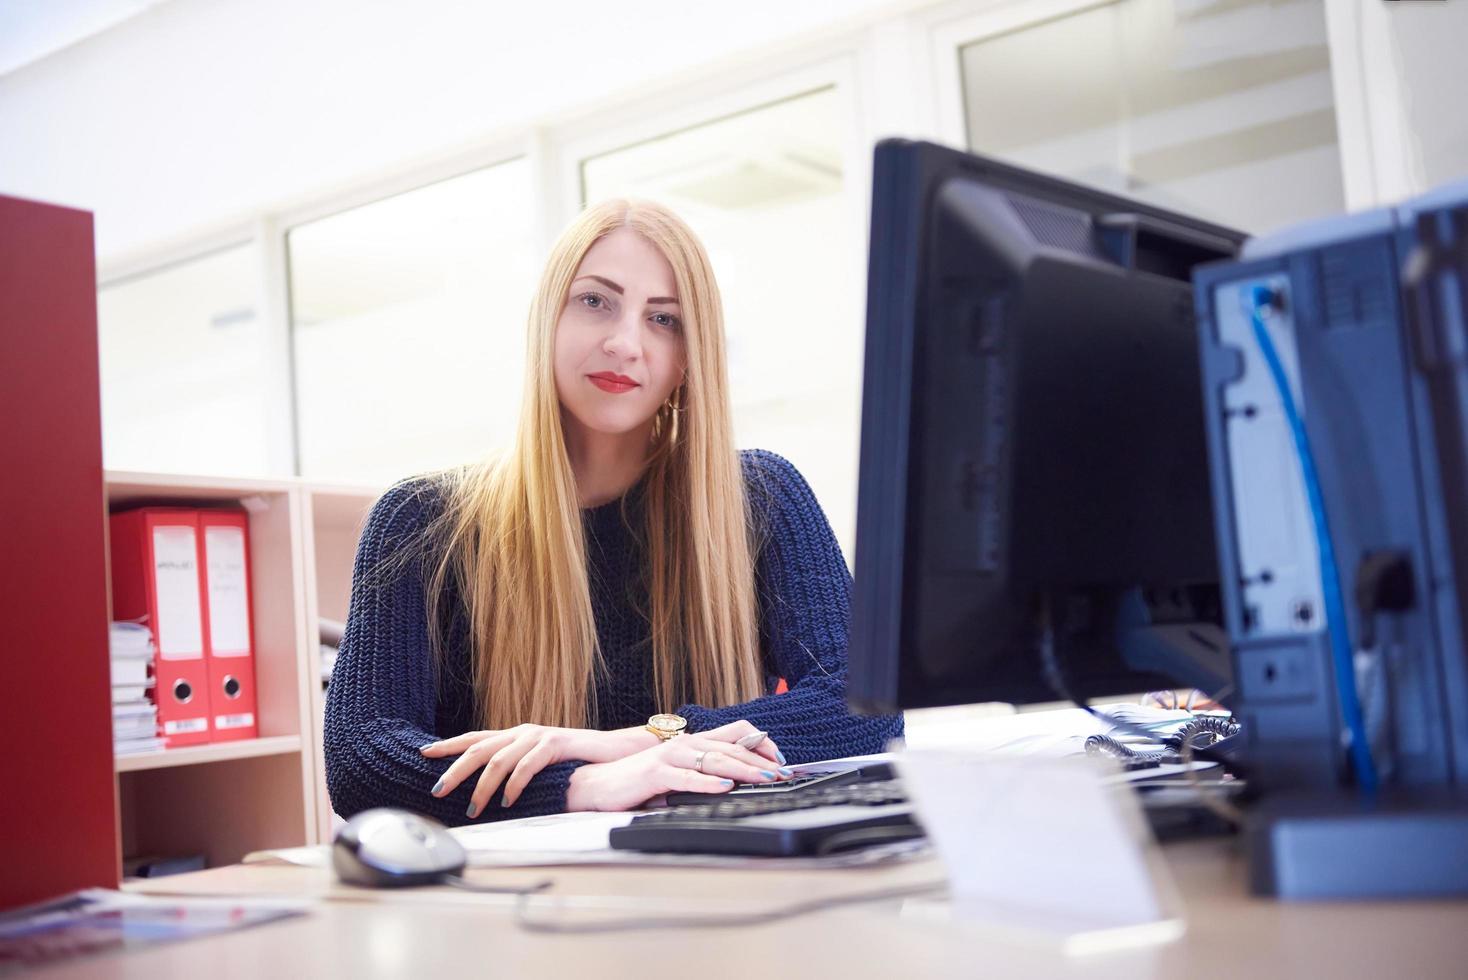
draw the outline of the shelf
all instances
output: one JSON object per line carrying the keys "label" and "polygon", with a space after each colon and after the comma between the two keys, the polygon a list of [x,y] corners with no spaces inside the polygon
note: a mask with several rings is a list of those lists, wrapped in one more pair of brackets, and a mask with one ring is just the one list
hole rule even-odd
{"label": "shelf", "polygon": [[327,841],[333,825],[321,743],[323,702],[319,679],[318,618],[346,619],[357,543],[368,513],[387,487],[314,482],[295,477],[264,479],[103,469],[108,511],[144,506],[242,506],[249,514],[252,614],[259,726],[272,737],[123,756],[113,759],[119,794],[119,829],[123,855],[204,853],[211,865],[232,863],[254,850]]}
{"label": "shelf", "polygon": [[236,502],[246,498],[288,494],[296,484],[291,480],[197,476],[106,470],[104,476],[108,505],[111,510],[148,504],[195,503],[201,501]]}
{"label": "shelf", "polygon": [[288,735],[193,746],[115,757],[115,772],[125,772],[186,766],[238,759],[287,754],[300,751],[302,744],[300,736]]}
{"label": "shelf", "polygon": [[[309,674],[319,679],[319,620],[323,617],[345,622],[349,610],[354,561],[360,535],[373,505],[388,487],[318,483],[302,480],[304,541]],[[324,779],[324,693],[317,682],[311,691],[311,756],[316,776],[316,841],[328,841],[334,837],[334,818]]]}

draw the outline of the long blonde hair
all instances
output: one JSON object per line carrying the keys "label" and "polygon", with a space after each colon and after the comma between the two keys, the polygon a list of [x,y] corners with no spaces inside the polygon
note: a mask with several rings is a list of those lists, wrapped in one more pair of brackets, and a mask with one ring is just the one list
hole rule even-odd
{"label": "long blonde hair", "polygon": [[741,463],[733,442],[721,300],[707,255],[692,231],[672,211],[651,202],[612,199],[584,210],[553,246],[530,311],[523,404],[513,447],[501,457],[434,474],[446,488],[444,513],[434,525],[443,550],[424,587],[435,665],[446,664],[442,598],[451,579],[462,597],[472,644],[472,680],[482,727],[499,730],[522,722],[577,727],[596,724],[595,679],[604,668],[589,591],[585,542],[576,486],[567,453],[553,371],[555,329],[576,272],[590,246],[616,228],[630,227],[658,248],[673,269],[680,303],[687,362],[686,378],[655,417],[641,499],[644,527],[635,529],[644,542],[656,705],[662,711],[689,702],[720,707],[763,694],[750,523]]}

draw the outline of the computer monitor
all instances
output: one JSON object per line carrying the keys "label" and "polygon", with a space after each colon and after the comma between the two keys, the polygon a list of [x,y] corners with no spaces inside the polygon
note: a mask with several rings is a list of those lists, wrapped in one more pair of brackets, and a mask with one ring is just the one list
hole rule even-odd
{"label": "computer monitor", "polygon": [[849,698],[857,709],[1088,697],[1176,682],[1228,692],[1223,702],[1242,720],[1242,756],[1252,800],[1244,829],[1254,890],[1299,898],[1468,894],[1468,464],[1468,182],[1377,211],[1316,221],[1248,242],[1232,231],[941,147],[890,140],[876,148]]}
{"label": "computer monitor", "polygon": [[849,697],[857,709],[881,710],[986,701],[1051,702],[1062,696],[1042,654],[1049,643],[1069,695],[1080,698],[1186,684],[1217,689],[1228,682],[1227,644],[1222,634],[1191,270],[1200,263],[1234,256],[1244,236],[1236,231],[952,149],[919,142],[885,140],[875,150]]}

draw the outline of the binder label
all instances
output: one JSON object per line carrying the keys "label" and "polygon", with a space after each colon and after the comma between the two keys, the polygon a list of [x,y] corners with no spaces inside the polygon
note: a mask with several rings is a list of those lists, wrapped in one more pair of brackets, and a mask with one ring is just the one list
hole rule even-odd
{"label": "binder label", "polygon": [[195,529],[189,526],[159,525],[153,528],[154,578],[158,611],[158,655],[163,659],[197,659],[203,656],[202,620]]}
{"label": "binder label", "polygon": [[211,651],[215,656],[247,656],[250,652],[246,571],[246,552],[244,531],[242,527],[217,525],[204,528],[209,607]]}
{"label": "binder label", "polygon": [[243,714],[221,715],[215,717],[215,725],[217,729],[229,729],[250,727],[254,725],[255,721],[253,713],[241,713]]}
{"label": "binder label", "polygon": [[208,721],[206,717],[185,719],[167,720],[163,722],[164,735],[176,735],[208,731]]}

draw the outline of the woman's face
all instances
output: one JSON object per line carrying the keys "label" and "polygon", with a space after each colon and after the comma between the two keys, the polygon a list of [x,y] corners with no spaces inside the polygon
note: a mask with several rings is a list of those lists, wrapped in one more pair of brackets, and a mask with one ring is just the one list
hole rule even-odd
{"label": "woman's face", "polygon": [[554,375],[559,401],[566,413],[588,431],[612,435],[626,434],[649,422],[683,379],[686,363],[680,306],[673,270],[660,251],[641,235],[630,228],[620,228],[602,237],[588,250],[578,268],[555,331]]}

